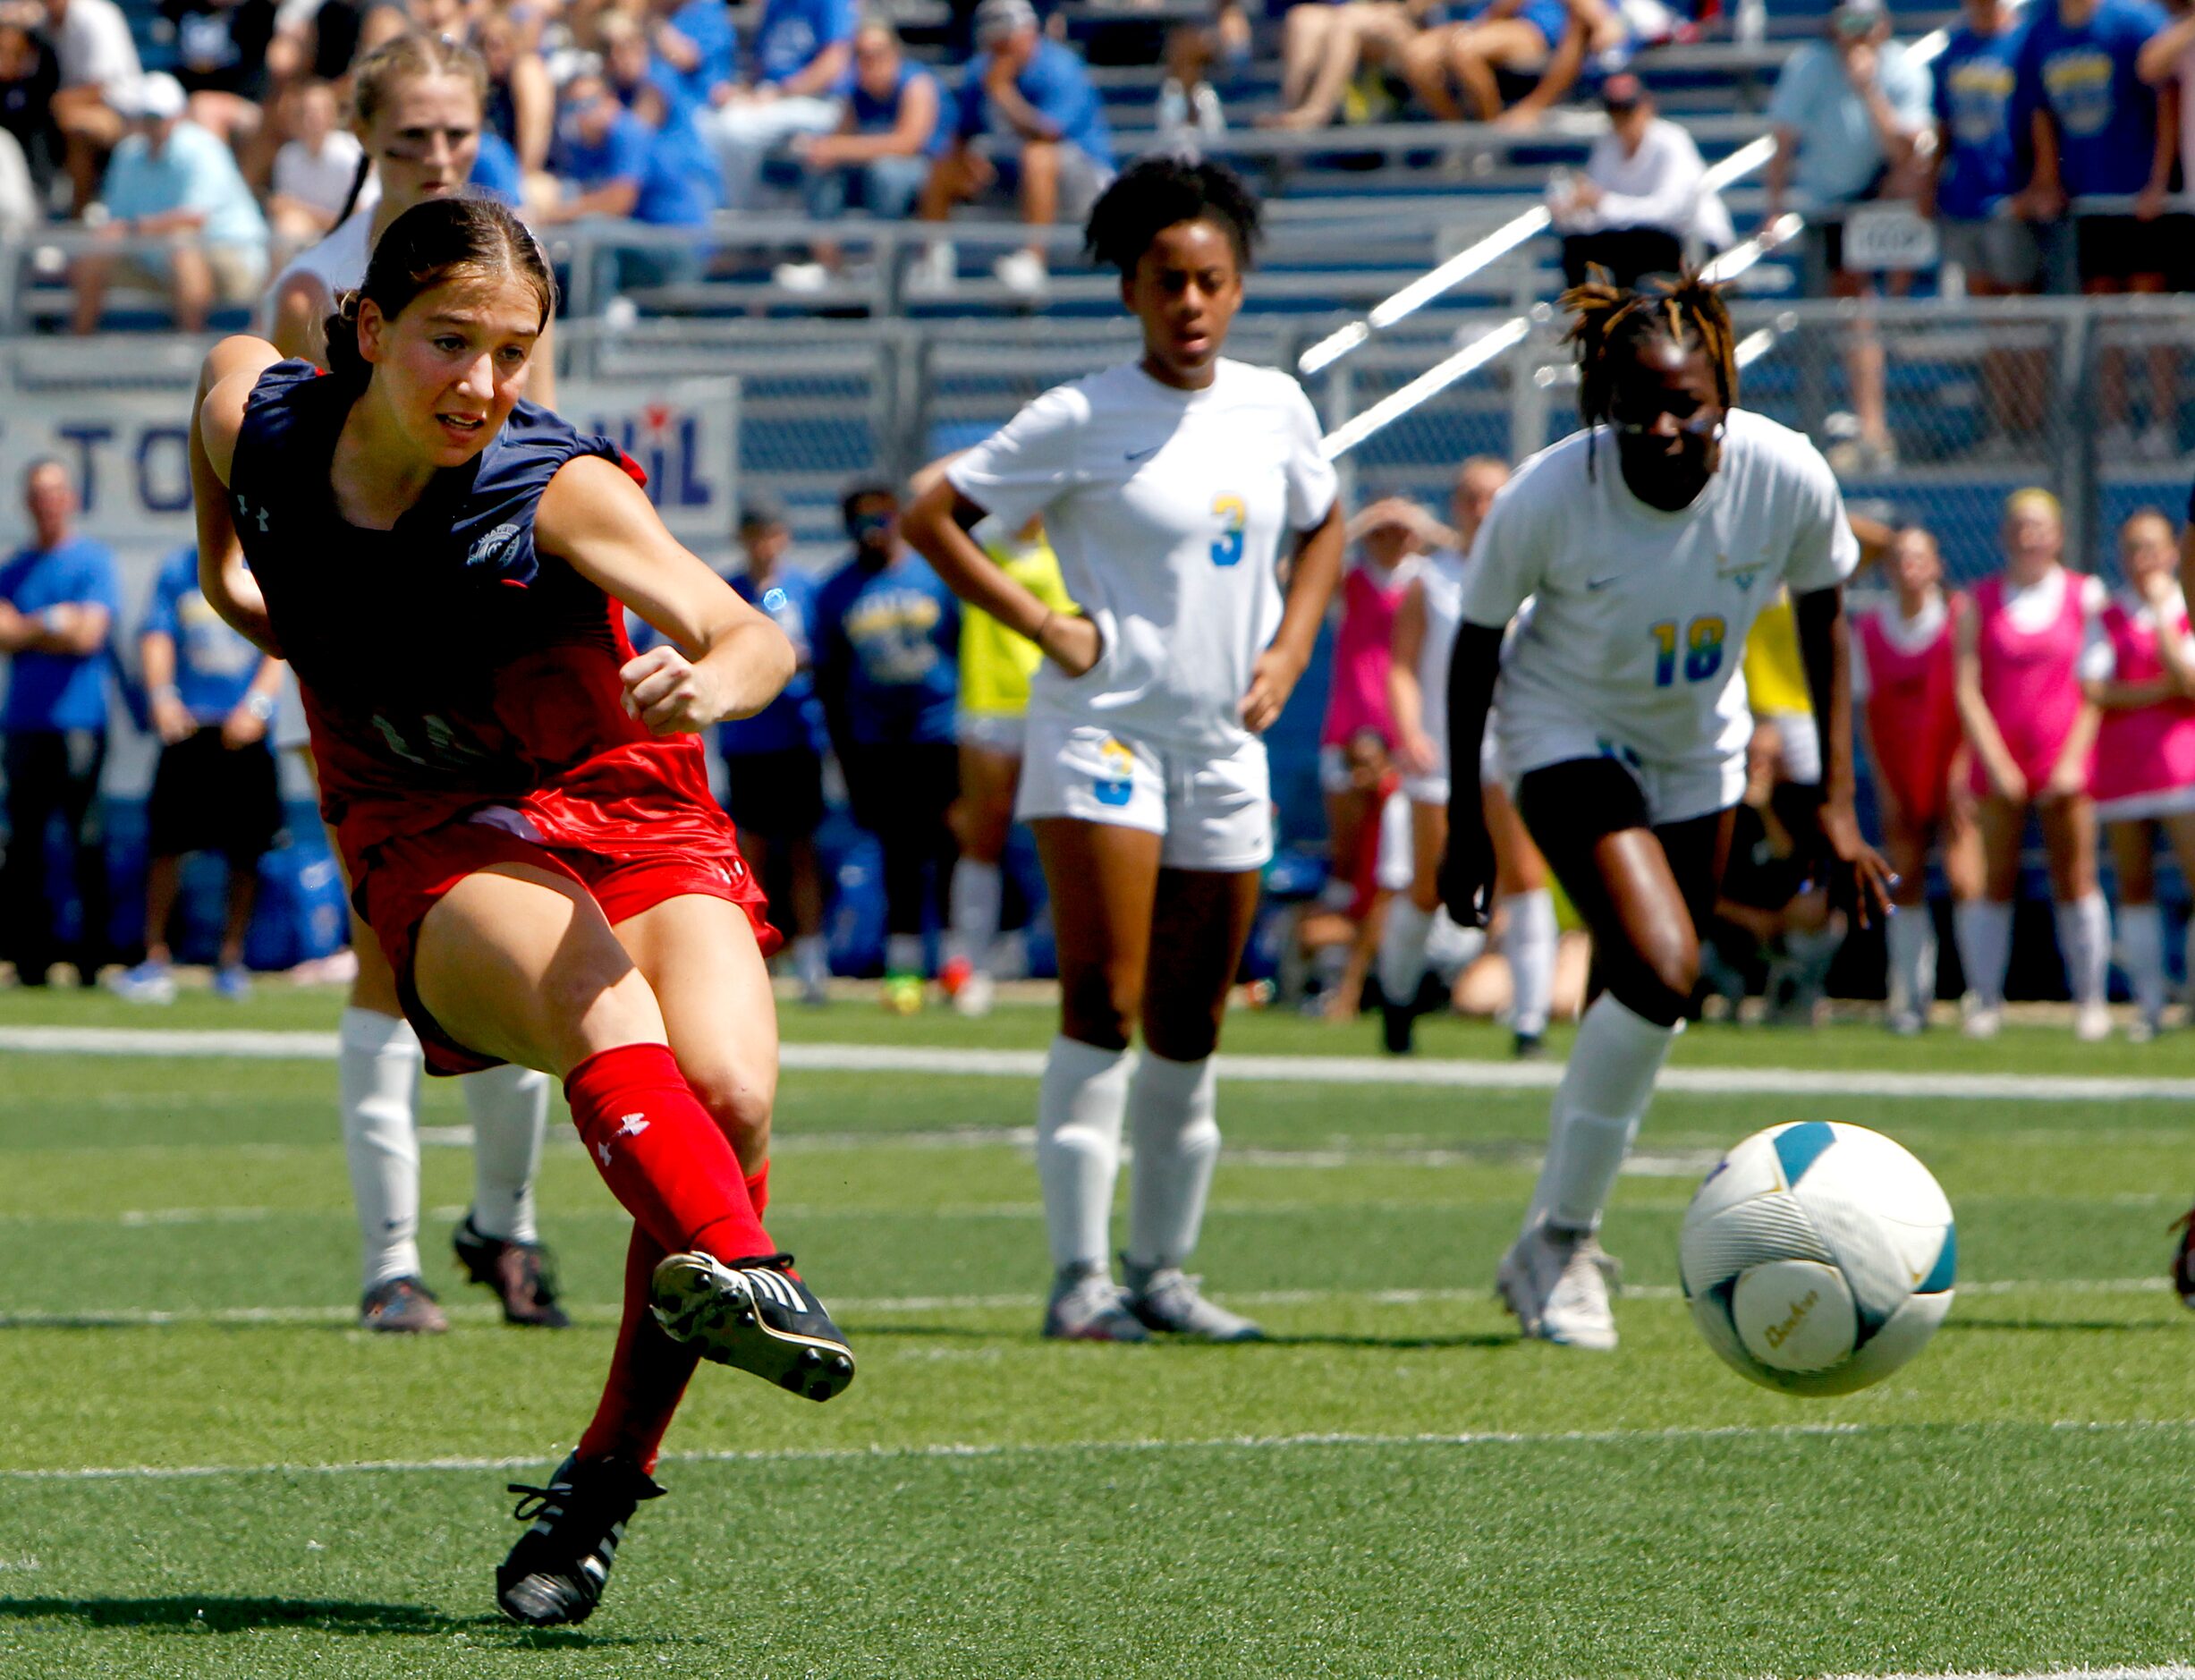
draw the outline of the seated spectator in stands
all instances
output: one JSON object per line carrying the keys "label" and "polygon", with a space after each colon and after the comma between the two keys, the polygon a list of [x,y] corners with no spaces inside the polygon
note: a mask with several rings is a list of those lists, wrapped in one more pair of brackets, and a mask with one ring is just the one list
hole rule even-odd
{"label": "seated spectator in stands", "polygon": [[[19,984],[43,987],[55,961],[72,960],[81,984],[89,986],[106,954],[109,905],[100,786],[107,738],[107,646],[120,607],[118,573],[111,550],[74,530],[78,505],[74,484],[59,461],[34,461],[23,475],[23,496],[33,539],[0,567],[0,653],[10,658],[5,702],[0,708],[0,771],[4,776],[8,845],[0,873],[0,955],[15,963]],[[79,915],[76,942],[64,943],[47,866],[48,830],[58,819],[67,832]]]}
{"label": "seated spectator in stands", "polygon": [[[1439,121],[1479,120],[1513,129],[1530,128],[1575,86],[1590,41],[1614,32],[1614,40],[1623,39],[1622,26],[1604,0],[1466,0],[1460,21],[1436,22],[1411,42],[1403,57],[1403,73],[1428,111]],[[1513,103],[1504,95],[1526,78],[1537,78]]]}
{"label": "seated spectator in stands", "polygon": [[[2029,117],[2034,165],[2029,183],[2014,200],[2020,214],[2033,221],[2055,221],[2072,208],[2081,288],[2089,294],[2163,292],[2169,242],[2160,226],[2178,144],[2176,101],[2165,100],[2138,73],[2142,47],[2167,29],[2166,14],[2150,0],[2033,0],[2019,53],[2015,101]],[[2159,346],[2150,352],[2151,409],[2148,425],[2137,437],[2129,419],[2123,352],[2106,346],[2100,355],[2098,383],[2106,454],[2159,460],[2176,454],[2174,364],[2172,350]],[[2100,198],[2132,199],[2131,207],[2088,207],[2081,200]]]}
{"label": "seated spectator in stands", "polygon": [[[530,210],[530,220],[552,225],[589,219],[629,220],[654,226],[706,227],[712,209],[708,184],[695,174],[691,158],[662,133],[666,115],[659,90],[644,87],[633,110],[620,106],[599,74],[585,73],[567,82],[552,162],[555,174]],[[654,244],[616,250],[618,289],[674,284],[697,273],[702,255],[699,242],[681,245]]]}
{"label": "seated spectator in stands", "polygon": [[1550,190],[1548,205],[1563,240],[1562,257],[1566,284],[1575,286],[1585,281],[1589,264],[1606,268],[1617,284],[1633,288],[1646,274],[1674,274],[1682,268],[1689,239],[1716,250],[1732,242],[1733,228],[1720,199],[1704,184],[1705,170],[1696,145],[1685,128],[1656,115],[1655,102],[1636,76],[1626,72],[1608,78],[1600,95],[1611,130],[1594,142],[1582,174]]}
{"label": "seated spectator in stands", "polygon": [[115,148],[107,171],[96,231],[106,238],[164,239],[165,249],[81,257],[72,268],[75,301],[73,330],[81,335],[97,330],[108,287],[116,276],[168,293],[178,328],[188,333],[202,331],[214,307],[255,301],[267,277],[268,230],[227,146],[184,116],[185,95],[174,78],[157,72],[142,77],[123,101],[129,131]]}
{"label": "seated spectator in stands", "polygon": [[1288,8],[1283,24],[1282,112],[1261,119],[1261,125],[1293,131],[1312,131],[1333,123],[1360,68],[1368,64],[1406,74],[1411,47],[1421,38],[1421,25],[1433,0],[1305,0]]}
{"label": "seated spectator in stands", "polygon": [[828,133],[838,125],[842,101],[852,80],[852,40],[857,21],[854,0],[766,0],[754,40],[755,72],[751,84],[721,84],[711,91],[712,110],[702,127],[716,152],[729,206],[736,209],[752,208],[759,200],[763,164],[796,136]]}
{"label": "seated spectator in stands", "polygon": [[[1926,162],[1920,208],[1935,216],[1943,262],[1959,266],[1969,295],[1993,296],[2033,292],[2041,278],[2040,250],[2030,224],[2011,213],[2010,201],[2025,172],[2014,112],[2017,55],[2021,38],[2015,17],[2005,0],[1965,0],[1963,15],[1933,67],[1937,145]],[[1992,347],[1983,352],[1984,386],[1993,426],[1989,446],[1999,453],[2038,426],[2047,380],[2032,353]]]}
{"label": "seated spectator in stands", "polygon": [[267,92],[267,59],[275,28],[275,0],[160,0],[158,11],[174,30],[174,72],[188,95],[190,118],[242,152],[258,136],[263,118],[261,101]]}
{"label": "seated spectator in stands", "polygon": [[545,167],[555,128],[555,91],[544,60],[529,43],[510,13],[489,11],[474,26],[470,40],[487,69],[488,90],[484,110],[488,129],[511,147],[523,173],[536,173]]}
{"label": "seated spectator in stands", "polygon": [[725,0],[654,0],[653,19],[647,28],[647,38],[655,57],[689,106],[697,110],[708,108],[717,89],[730,87],[737,68],[737,34]]}
{"label": "seated spectator in stands", "polygon": [[21,147],[13,134],[0,128],[0,235],[12,237],[22,235],[45,224],[44,198],[38,193]]}
{"label": "seated spectator in stands", "polygon": [[172,554],[157,575],[138,645],[154,730],[162,743],[147,810],[148,847],[144,961],[109,980],[110,989],[135,1003],[166,1004],[175,996],[167,927],[177,898],[182,858],[195,852],[217,852],[227,861],[226,909],[214,983],[216,994],[237,1001],[249,994],[243,949],[256,896],[258,861],[275,845],[284,823],[276,763],[267,738],[284,669],[221,620],[199,590],[196,545]]}
{"label": "seated spectator in stands", "polygon": [[[953,140],[934,163],[921,195],[922,219],[945,222],[955,204],[981,198],[995,187],[1015,197],[1024,222],[1036,227],[1081,221],[1114,174],[1114,150],[1099,98],[1081,58],[1069,47],[1042,36],[1030,0],[982,0],[974,18],[979,55],[968,67],[959,93]],[[1019,294],[1040,294],[1048,280],[1044,248],[1036,243],[1001,257],[993,267],[999,279]],[[956,258],[949,242],[932,243],[913,279],[920,289],[936,290],[953,284]]]}
{"label": "seated spectator in stands", "polygon": [[316,242],[335,226],[358,183],[362,146],[357,136],[339,125],[339,111],[334,89],[326,82],[304,81],[285,90],[277,106],[278,122],[286,137],[275,156],[267,213],[275,235],[294,248]]}
{"label": "seated spectator in stands", "polygon": [[81,216],[96,194],[106,159],[123,134],[124,120],[114,104],[115,97],[135,85],[142,71],[127,20],[114,0],[44,0],[47,40],[55,54],[58,81],[51,101],[53,121],[61,136],[72,189],[72,214]]}
{"label": "seated spectator in stands", "polygon": [[1156,123],[1162,145],[1192,144],[1195,137],[1212,139],[1225,132],[1224,106],[1209,74],[1226,52],[1225,20],[1242,18],[1239,6],[1229,6],[1221,13],[1222,24],[1210,28],[1187,26],[1175,28],[1168,34],[1165,59],[1166,74],[1161,84],[1156,111]]}
{"label": "seated spectator in stands", "polygon": [[59,76],[52,50],[22,21],[0,19],[0,125],[15,140],[27,163],[42,201],[57,161],[54,154],[52,104]]}
{"label": "seated spectator in stands", "polygon": [[[1843,260],[1843,210],[1863,202],[1913,199],[1919,185],[1920,139],[1930,122],[1930,83],[1927,70],[1890,38],[1892,24],[1882,0],[1842,0],[1826,20],[1826,38],[1802,45],[1783,66],[1768,113],[1777,145],[1767,173],[1767,219],[1773,221],[1793,198],[1809,218],[1807,231],[1809,289],[1848,298],[1872,294],[1875,276],[1848,270]],[[1845,362],[1858,434],[1857,465],[1873,471],[1894,462],[1896,453],[1885,406],[1883,351],[1871,326],[1862,322],[1846,338]]]}
{"label": "seated spectator in stands", "polygon": [[692,103],[682,80],[652,53],[642,28],[629,13],[611,13],[600,18],[597,32],[604,50],[604,77],[614,98],[641,116],[657,134],[657,148],[666,165],[689,178],[707,213],[724,204],[723,182],[714,152],[700,131],[699,117],[708,107]]}
{"label": "seated spectator in stands", "polygon": [[[828,135],[796,138],[791,148],[809,173],[803,194],[809,216],[826,220],[853,208],[884,219],[905,219],[912,211],[945,133],[942,96],[935,75],[904,57],[896,32],[887,21],[875,17],[864,22],[854,36],[855,81],[838,130]],[[839,265],[836,249],[818,248],[814,263],[783,265],[776,273],[777,283],[793,290],[818,290]]]}

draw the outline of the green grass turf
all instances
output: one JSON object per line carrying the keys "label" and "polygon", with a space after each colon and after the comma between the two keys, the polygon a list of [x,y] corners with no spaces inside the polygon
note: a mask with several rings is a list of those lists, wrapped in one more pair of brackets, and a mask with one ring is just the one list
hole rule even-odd
{"label": "green grass turf", "polygon": [[[2195,1416],[2185,1382],[2195,1322],[2161,1285],[2168,1223],[2195,1189],[2195,1118],[2176,1104],[1665,1097],[1606,1232],[1637,1288],[1618,1305],[1625,1345],[1606,1359],[1519,1344],[1484,1287],[1531,1181],[1546,1094],[1231,1081],[1221,1098],[1229,1142],[1199,1265],[1275,1334],[1251,1349],[1053,1347],[1033,1335],[1046,1263],[1026,1128],[1032,1080],[794,1072],[784,1080],[773,1225],[856,1335],[863,1374],[843,1400],[818,1409],[713,1367],[696,1381],[661,1475],[674,1497],[640,1513],[603,1610],[582,1632],[528,1635],[489,1616],[489,1571],[513,1537],[501,1483],[544,1469],[584,1421],[610,1347],[623,1224],[578,1149],[557,1135],[540,1192],[580,1327],[561,1336],[504,1329],[473,1291],[446,1338],[403,1343],[351,1329],[356,1246],[326,1062],[0,1056],[0,1675],[1072,1676],[1819,1675],[2166,1662],[2195,1656]],[[1878,1389],[1804,1404],[1751,1388],[1712,1360],[1674,1294],[1675,1226],[1705,1161],[1754,1126],[1796,1116],[1855,1119],[1897,1134],[1933,1166],[1960,1212],[1962,1296],[1935,1346]],[[2195,1035],[2091,1050],[2037,1029],[1982,1047],[1847,1028],[1815,1036],[1700,1031],[1682,1047],[1693,1065],[2195,1075]],[[272,988],[242,1009],[192,997],[158,1015],[71,994],[0,998],[0,1023],[326,1029],[336,1000]],[[1042,1011],[1013,1008],[978,1024],[843,1006],[784,1017],[789,1038],[1035,1048],[1050,1031]],[[1236,1016],[1230,1049],[1347,1054],[1369,1038],[1273,1015]],[[470,1186],[468,1150],[425,1150],[429,1269]],[[1436,1022],[1436,1052],[1497,1055],[1493,1031]],[[462,1124],[455,1091],[429,1084],[423,1124]]]}

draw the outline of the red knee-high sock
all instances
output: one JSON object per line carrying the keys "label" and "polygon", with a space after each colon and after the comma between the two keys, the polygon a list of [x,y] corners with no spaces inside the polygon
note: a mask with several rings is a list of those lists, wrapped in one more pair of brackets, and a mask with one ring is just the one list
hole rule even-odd
{"label": "red knee-high sock", "polygon": [[576,1128],[613,1194],[665,1252],[700,1249],[721,1260],[734,1260],[770,1254],[775,1249],[758,1216],[730,1143],[687,1086],[667,1046],[632,1044],[597,1053],[573,1068],[564,1082]]}
{"label": "red knee-high sock", "polygon": [[[623,1311],[611,1367],[597,1412],[579,1444],[578,1455],[584,1460],[620,1452],[632,1457],[645,1472],[653,1471],[662,1441],[699,1358],[691,1345],[675,1343],[659,1328],[649,1308],[649,1290],[655,1267],[666,1256],[665,1248],[637,1226],[629,1244],[625,1272]],[[768,1193],[767,1163],[744,1182],[758,1218],[766,1208]]]}

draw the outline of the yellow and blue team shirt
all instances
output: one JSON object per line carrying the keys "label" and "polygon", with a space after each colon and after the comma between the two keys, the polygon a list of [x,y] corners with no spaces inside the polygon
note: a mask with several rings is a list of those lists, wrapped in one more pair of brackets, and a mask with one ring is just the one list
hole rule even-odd
{"label": "yellow and blue team shirt", "polygon": [[1812,704],[1796,632],[1795,615],[1788,590],[1781,590],[1756,619],[1744,647],[1743,670],[1750,706],[1756,715],[1811,717]]}
{"label": "yellow and blue team shirt", "polygon": [[817,597],[813,626],[816,692],[847,742],[862,746],[952,742],[958,693],[958,642],[962,621],[959,603],[924,560],[905,550],[883,567],[851,560],[826,581]]}
{"label": "yellow and blue team shirt", "polygon": [[[987,717],[1019,718],[1027,712],[1030,682],[1044,657],[1033,641],[1010,630],[985,612],[963,607],[960,639],[960,708],[963,713]],[[1076,610],[1064,585],[1058,559],[1041,530],[1028,542],[995,530],[996,522],[987,522],[974,532],[989,558],[1053,611],[1068,614]]]}

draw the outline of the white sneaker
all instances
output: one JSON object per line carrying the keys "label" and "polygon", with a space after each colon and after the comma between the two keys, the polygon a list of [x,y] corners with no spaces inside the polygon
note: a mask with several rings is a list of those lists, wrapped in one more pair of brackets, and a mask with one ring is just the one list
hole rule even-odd
{"label": "white sneaker", "polygon": [[935,297],[953,292],[958,283],[957,253],[950,241],[936,241],[928,245],[909,267],[905,287],[910,295]]}
{"label": "white sneaker", "polygon": [[1127,1308],[1124,1295],[1103,1266],[1093,1264],[1062,1268],[1056,1275],[1041,1333],[1047,1338],[1120,1342],[1148,1342],[1150,1333]]}
{"label": "white sneaker", "polygon": [[1024,249],[1011,251],[997,259],[993,267],[993,274],[1010,291],[1021,297],[1032,299],[1041,297],[1048,288],[1048,272],[1043,259],[1036,253]]}
{"label": "white sneaker", "polygon": [[829,271],[823,263],[810,261],[781,263],[773,269],[772,280],[780,290],[804,294],[818,293],[827,289],[831,278]]}
{"label": "white sneaker", "polygon": [[1966,1011],[1962,1025],[1963,1034],[1970,1039],[1979,1040],[1994,1039],[1999,1034],[2003,1022],[2002,1005],[1976,1004]]}
{"label": "white sneaker", "polygon": [[2081,1005],[2077,1011],[2074,1030],[2077,1041],[2084,1043],[2097,1043],[2109,1039],[2114,1024],[2108,1005],[2101,1002]]}
{"label": "white sneaker", "polygon": [[993,1008],[996,994],[996,980],[989,974],[979,971],[969,973],[953,997],[953,1008],[962,1017],[980,1018],[987,1015]]}
{"label": "white sneaker", "polygon": [[1598,1351],[1613,1351],[1619,1342],[1609,1302],[1617,1268],[1591,1232],[1569,1231],[1552,1226],[1542,1217],[1522,1234],[1501,1260],[1496,1285],[1497,1294],[1518,1320],[1523,1336],[1563,1345]]}
{"label": "white sneaker", "polygon": [[1265,1334],[1257,1323],[1216,1305],[1200,1294],[1200,1278],[1189,1277],[1177,1267],[1140,1267],[1123,1257],[1123,1274],[1127,1281],[1127,1309],[1149,1330],[1215,1342],[1262,1341]]}
{"label": "white sneaker", "polygon": [[173,1005],[177,996],[177,987],[167,963],[146,961],[124,972],[109,975],[104,982],[107,990],[127,1001],[141,1005]]}

